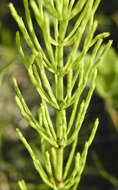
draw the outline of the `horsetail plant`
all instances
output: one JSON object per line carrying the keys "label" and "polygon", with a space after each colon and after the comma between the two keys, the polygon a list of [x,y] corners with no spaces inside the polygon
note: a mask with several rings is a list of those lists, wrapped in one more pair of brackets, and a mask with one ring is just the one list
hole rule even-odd
{"label": "horsetail plant", "polygon": [[[20,54],[22,58],[30,79],[35,88],[39,94],[41,99],[41,102],[39,106],[38,115],[39,120],[35,118],[29,109],[22,95],[15,78],[13,78],[13,82],[17,95],[15,98],[17,104],[24,118],[26,119],[30,126],[36,130],[40,137],[41,148],[41,152],[43,160],[43,163],[31,147],[18,128],[17,131],[19,137],[28,151],[33,161],[34,166],[45,184],[51,189],[57,190],[59,189],[63,190],[70,189],[76,190],[78,187],[82,173],[84,169],[89,148],[93,140],[99,123],[97,118],[95,122],[89,139],[86,141],[82,153],[76,152],[76,148],[78,143],[78,135],[84,120],[86,112],[90,102],[96,84],[97,68],[104,55],[110,47],[113,41],[110,41],[99,51],[102,45],[103,39],[110,35],[107,33],[103,33],[96,36],[94,35],[97,27],[97,21],[94,21],[94,15],[99,4],[100,0],[32,0],[23,0],[27,25],[26,27],[22,19],[18,14],[12,3],[8,4],[13,17],[17,23],[27,45],[31,51],[31,55],[27,58],[21,45],[19,32],[16,33],[16,43]],[[45,46],[43,49],[34,29],[29,6],[31,7],[34,17],[42,32]],[[56,114],[56,121],[54,124],[50,115],[49,106],[54,107]],[[90,86],[87,97],[81,101],[83,92],[86,87],[89,79]],[[65,149],[70,145],[71,149],[66,164],[64,160]],[[89,50],[91,48],[91,56],[88,67],[85,64],[85,57]],[[27,190],[27,187],[23,179],[18,183],[21,190]],[[47,72],[52,74],[54,78],[53,83],[54,87],[52,88]],[[71,49],[71,51],[66,59],[65,57],[65,47]],[[68,109],[72,108],[69,118],[67,118]],[[72,30],[69,26],[71,22],[74,22]],[[74,162],[73,170],[70,171],[72,164]],[[81,47],[81,52],[79,48],[79,47]]]}

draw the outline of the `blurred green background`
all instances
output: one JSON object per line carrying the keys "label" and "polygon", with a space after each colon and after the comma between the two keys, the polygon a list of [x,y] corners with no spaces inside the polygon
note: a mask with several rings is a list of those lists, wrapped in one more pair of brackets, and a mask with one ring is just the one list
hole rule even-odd
{"label": "blurred green background", "polygon": [[[12,76],[16,77],[23,95],[34,115],[36,115],[36,111],[40,103],[40,99],[38,95],[35,91],[29,80],[21,59],[18,54],[15,43],[15,32],[19,29],[9,13],[8,4],[10,2],[14,3],[20,15],[24,15],[22,0],[0,0],[0,190],[18,190],[17,181],[20,179],[24,178],[28,185],[29,190],[48,189],[40,185],[41,181],[38,175],[34,169],[30,158],[16,134],[15,129],[17,127],[21,128],[27,138],[35,149],[35,143],[40,149],[39,138],[31,128],[29,128],[26,122],[22,117],[14,101],[15,92],[12,83]],[[103,63],[100,65],[98,74],[96,90],[92,98],[84,123],[85,128],[81,131],[79,144],[77,149],[79,150],[83,145],[91,128],[92,123],[96,117],[99,117],[100,123],[94,142],[90,148],[86,166],[80,185],[79,189],[84,190],[118,190],[118,149],[117,151],[118,143],[118,0],[102,0],[96,14],[96,18],[99,23],[96,33],[105,32],[111,32],[111,36],[104,41],[105,44],[109,39],[113,39],[113,45],[104,59]],[[28,55],[28,50],[25,44],[23,43],[24,49]],[[39,37],[41,41],[40,33],[39,30]],[[52,110],[52,116],[54,114]]]}

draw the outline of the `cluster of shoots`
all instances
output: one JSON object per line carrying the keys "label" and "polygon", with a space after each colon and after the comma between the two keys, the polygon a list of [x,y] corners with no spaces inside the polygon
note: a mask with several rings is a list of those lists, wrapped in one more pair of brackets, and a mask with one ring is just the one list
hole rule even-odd
{"label": "cluster of shoots", "polygon": [[[99,4],[100,0],[31,0],[23,0],[27,26],[25,25],[23,20],[14,7],[12,3],[8,4],[13,17],[17,23],[24,39],[31,52],[30,57],[26,56],[21,44],[20,35],[19,31],[16,34],[16,43],[20,54],[31,81],[39,95],[41,100],[38,111],[38,119],[35,118],[28,107],[22,95],[15,78],[13,80],[14,85],[17,95],[15,98],[17,104],[23,116],[32,128],[37,132],[40,137],[40,142],[41,146],[39,151],[42,155],[43,161],[37,155],[18,128],[17,131],[19,137],[28,151],[32,159],[35,168],[42,180],[50,189],[57,190],[68,190],[70,189],[75,190],[78,188],[80,180],[86,161],[88,150],[93,140],[99,123],[98,119],[95,120],[90,136],[85,143],[82,152],[76,152],[76,148],[78,143],[78,135],[83,123],[87,109],[89,105],[95,87],[97,72],[97,68],[107,50],[109,49],[112,43],[111,41],[104,45],[101,51],[99,51],[102,45],[103,39],[110,35],[106,32],[95,36],[95,32],[97,27],[97,21],[94,21],[94,15]],[[42,32],[44,45],[42,49],[40,41],[34,28],[31,16],[31,11],[36,22]],[[22,180],[18,183],[21,190],[27,190],[26,181]],[[87,85],[89,80],[89,90],[86,98],[81,99],[83,92]],[[91,54],[88,66],[85,66],[85,60],[86,55],[90,49]],[[55,110],[56,118],[54,123],[50,113],[50,106]],[[65,160],[64,154],[69,146],[71,150]],[[71,50],[65,58],[65,52],[67,49]],[[50,81],[49,72],[53,77],[53,81]],[[67,115],[69,109],[69,119]],[[81,51],[79,48],[81,45]]]}

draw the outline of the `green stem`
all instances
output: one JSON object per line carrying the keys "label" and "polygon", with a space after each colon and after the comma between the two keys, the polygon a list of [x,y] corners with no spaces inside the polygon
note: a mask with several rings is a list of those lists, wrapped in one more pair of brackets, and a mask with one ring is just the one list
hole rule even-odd
{"label": "green stem", "polygon": [[57,186],[59,189],[62,188],[63,184],[62,178],[63,170],[63,147],[59,148],[57,150],[57,165],[56,178],[56,182]]}
{"label": "green stem", "polygon": [[[60,189],[63,185],[62,179],[63,175],[63,138],[64,140],[63,133],[63,110],[62,106],[63,102],[63,75],[61,73],[63,70],[63,46],[61,44],[63,41],[67,25],[67,23],[65,23],[62,21],[60,21],[59,26],[59,35],[58,40],[60,45],[57,47],[56,52],[56,59],[58,74],[56,77],[56,95],[57,101],[59,104],[60,108],[61,109],[57,111],[56,118],[56,127],[57,137],[59,148],[57,148],[57,162],[56,177],[57,187]],[[63,30],[63,36],[62,33],[62,28]]]}
{"label": "green stem", "polygon": [[[60,189],[62,185],[62,181],[63,167],[63,149],[62,145],[63,141],[63,123],[62,110],[58,110],[57,112],[56,119],[56,125],[57,139],[59,147],[57,150],[57,162],[56,177],[56,178],[57,185]],[[59,76],[58,78],[57,76],[57,86],[56,86],[58,94],[57,92],[57,99],[60,103],[63,99],[63,77]]]}

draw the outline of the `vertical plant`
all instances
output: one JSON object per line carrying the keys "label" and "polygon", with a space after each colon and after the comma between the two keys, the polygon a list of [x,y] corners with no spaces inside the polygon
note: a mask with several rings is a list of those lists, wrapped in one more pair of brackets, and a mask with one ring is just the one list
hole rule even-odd
{"label": "vertical plant", "polygon": [[[35,118],[29,109],[22,95],[15,78],[13,80],[14,85],[17,95],[15,98],[17,104],[24,118],[26,119],[30,126],[36,130],[40,137],[41,143],[41,152],[43,159],[43,163],[41,163],[35,152],[28,143],[24,136],[22,134],[18,128],[17,131],[19,137],[27,149],[32,159],[35,168],[46,185],[55,190],[62,189],[62,190],[71,189],[76,190],[79,184],[80,180],[86,161],[88,150],[93,140],[99,123],[97,118],[95,122],[89,139],[86,141],[82,152],[75,153],[78,141],[78,135],[84,120],[87,109],[92,95],[95,88],[95,84],[97,73],[97,67],[102,58],[113,42],[109,41],[102,49],[102,51],[99,50],[105,37],[109,36],[109,33],[104,33],[94,36],[97,26],[97,21],[94,21],[94,14],[101,0],[78,0],[77,2],[74,0],[29,0],[23,0],[27,25],[27,29],[21,17],[19,16],[12,3],[8,4],[13,17],[16,21],[23,36],[27,44],[31,51],[31,55],[27,58],[23,50],[21,45],[19,32],[16,33],[16,42],[18,49],[28,73],[31,81],[41,98],[41,103],[38,111],[39,121]],[[34,29],[30,11],[29,3],[34,14],[35,19],[42,32],[46,51],[41,46]],[[81,101],[80,99],[89,79],[90,83],[90,87],[86,99]],[[49,105],[55,109],[56,113],[56,121],[54,124],[52,121],[49,110]],[[91,47],[91,56],[88,67],[86,69],[84,58]],[[65,166],[64,163],[64,152],[67,147],[72,147]],[[71,51],[66,60],[64,55],[65,47],[71,47]],[[26,190],[27,188],[24,181],[20,181],[19,186],[21,190]],[[54,89],[52,87],[47,72],[49,72],[53,75],[54,79],[53,81]],[[68,29],[69,24],[73,19],[76,16],[75,22],[71,31]],[[67,118],[67,112],[71,107],[71,113],[69,118]],[[73,169],[70,174],[70,167],[73,161],[74,163]],[[81,43],[82,47],[80,53],[77,53]],[[64,85],[64,80],[66,80],[66,85]],[[82,37],[84,33],[85,38]],[[47,147],[47,142],[49,146]]]}

